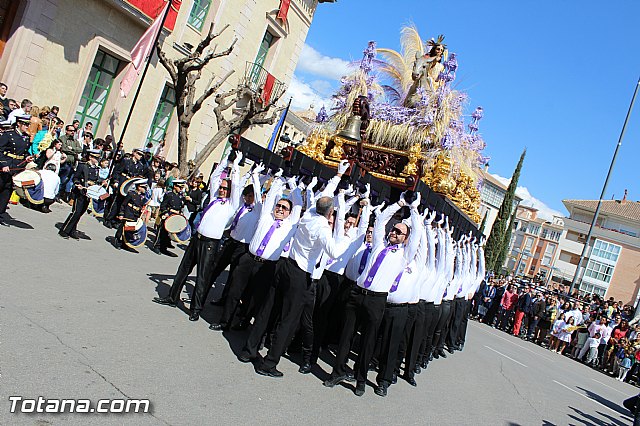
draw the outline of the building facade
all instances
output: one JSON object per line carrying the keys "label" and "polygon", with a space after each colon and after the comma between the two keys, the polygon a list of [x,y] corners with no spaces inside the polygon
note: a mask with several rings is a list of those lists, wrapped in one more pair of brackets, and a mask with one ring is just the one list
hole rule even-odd
{"label": "building facade", "polygon": [[[638,299],[638,292],[640,285],[640,202],[621,200],[603,200],[598,218],[586,251],[581,270],[577,278],[576,287],[583,294],[592,293],[607,297],[611,297],[626,304],[635,304]],[[586,238],[597,204],[597,200],[562,200],[569,213],[569,217],[563,219],[565,227],[559,243],[560,253],[555,265],[563,277],[562,283],[569,286],[575,274],[580,256],[587,242]]]}
{"label": "building facade", "polygon": [[[125,68],[130,61],[130,51],[165,4],[164,0],[16,0],[8,2],[0,0],[0,11],[3,19],[0,28],[0,75],[9,88],[8,96],[20,100],[26,97],[36,105],[60,106],[60,117],[68,123],[75,119],[93,123],[96,138],[111,134],[118,140],[138,82],[127,98],[120,97],[119,90]],[[211,23],[217,31],[229,23],[229,28],[211,44],[220,51],[237,39],[236,46],[229,56],[215,59],[205,67],[197,87],[197,93],[202,93],[210,82],[232,70],[233,74],[219,90],[231,90],[250,73],[260,70],[269,73],[285,86],[290,82],[315,12],[318,0],[173,0],[172,9],[160,39],[163,50],[170,59],[185,56],[208,33]],[[154,54],[124,139],[126,149],[145,146],[148,142],[156,144],[166,138],[165,155],[170,161],[177,158],[177,120],[175,110],[175,96],[168,73]],[[189,132],[191,158],[204,147],[217,130],[212,96],[193,119]],[[266,145],[273,129],[272,125],[252,128],[243,135],[257,143]],[[223,147],[218,147],[212,158],[216,161]]]}
{"label": "building facade", "polygon": [[517,276],[525,276],[531,278],[537,278],[545,283],[551,279],[554,272],[554,264],[559,252],[559,243],[563,230],[563,219],[555,216],[551,222],[537,217],[538,210],[532,207],[518,205],[509,248],[509,254],[507,258],[505,267]]}
{"label": "building facade", "polygon": [[[495,221],[507,191],[507,187],[488,172],[488,168],[480,172],[483,183],[480,193],[481,197],[481,202],[479,210],[480,217],[484,218],[486,214],[486,220],[483,234],[488,237]],[[516,195],[514,196],[512,212],[515,211],[522,199]]]}

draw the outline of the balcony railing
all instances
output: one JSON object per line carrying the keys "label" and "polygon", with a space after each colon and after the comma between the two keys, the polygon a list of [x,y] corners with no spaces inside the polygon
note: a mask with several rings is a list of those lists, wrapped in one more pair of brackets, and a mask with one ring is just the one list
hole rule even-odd
{"label": "balcony railing", "polygon": [[262,100],[265,104],[272,103],[274,99],[280,99],[286,88],[284,83],[277,79],[259,64],[250,62],[247,61],[245,73],[245,84],[255,93],[259,94]]}

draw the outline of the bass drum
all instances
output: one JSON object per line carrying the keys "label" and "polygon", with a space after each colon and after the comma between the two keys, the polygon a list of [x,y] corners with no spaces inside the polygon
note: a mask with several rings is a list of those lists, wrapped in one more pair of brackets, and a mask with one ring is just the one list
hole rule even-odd
{"label": "bass drum", "polygon": [[44,186],[39,173],[32,170],[25,170],[15,175],[12,178],[16,194],[21,198],[25,199],[34,204],[42,204],[44,201]]}
{"label": "bass drum", "polygon": [[174,214],[165,219],[164,224],[164,228],[168,233],[170,238],[174,241],[180,243],[184,243],[188,241],[191,237],[191,229],[189,225],[188,220],[182,215]]}
{"label": "bass drum", "polygon": [[123,230],[123,235],[124,243],[129,247],[134,249],[140,247],[145,243],[147,236],[147,229],[146,225],[142,219],[139,219],[135,222],[125,222]]}

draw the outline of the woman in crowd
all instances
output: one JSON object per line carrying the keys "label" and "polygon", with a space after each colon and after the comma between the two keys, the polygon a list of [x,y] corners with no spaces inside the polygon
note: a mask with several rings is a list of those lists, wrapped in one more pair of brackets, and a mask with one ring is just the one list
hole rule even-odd
{"label": "woman in crowd", "polygon": [[47,160],[44,162],[43,169],[47,167],[47,165],[51,164],[55,165],[55,173],[59,174],[61,164],[66,161],[66,155],[61,151],[62,147],[62,143],[59,139],[55,139],[51,144],[44,154]]}
{"label": "woman in crowd", "polygon": [[561,327],[565,325],[564,318],[564,313],[559,313],[556,319],[553,324],[550,335],[549,349],[555,353],[559,344],[558,340],[558,336],[561,329]]}
{"label": "woman in crowd", "polygon": [[571,342],[571,335],[574,330],[575,319],[572,315],[567,322],[562,321],[558,328],[556,343],[556,353],[562,354],[567,344]]}
{"label": "woman in crowd", "polygon": [[478,318],[480,321],[484,318],[488,311],[491,305],[496,294],[496,287],[493,283],[489,283],[491,284],[486,285],[482,291],[481,299],[480,304],[478,308]]}
{"label": "woman in crowd", "polygon": [[27,132],[28,132],[32,142],[37,133],[43,129],[43,125],[42,121],[40,117],[40,110],[38,106],[33,105],[30,112],[31,115],[29,127]]}

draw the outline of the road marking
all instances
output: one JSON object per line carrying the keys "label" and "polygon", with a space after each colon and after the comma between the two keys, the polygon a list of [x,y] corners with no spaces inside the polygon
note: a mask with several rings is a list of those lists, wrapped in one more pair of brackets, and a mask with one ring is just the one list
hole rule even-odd
{"label": "road marking", "polygon": [[528,367],[524,364],[502,353],[488,346],[484,345],[484,347],[506,358],[526,368]]}
{"label": "road marking", "polygon": [[615,391],[623,395],[627,396],[630,394],[621,391],[613,387],[606,384],[595,379],[590,379]]}
{"label": "road marking", "polygon": [[596,403],[620,416],[624,416],[625,415],[619,412],[620,411],[615,410],[608,406],[604,404],[603,404],[595,399],[590,397],[567,386],[555,380],[553,380],[553,382],[579,395],[591,401]]}
{"label": "road marking", "polygon": [[508,342],[518,347],[534,354],[537,356],[547,359],[548,361],[552,361],[554,360],[550,358],[542,353],[538,353],[541,351],[535,351],[514,342],[510,339],[501,336],[495,333],[491,333],[489,330],[485,330],[484,328],[477,325],[477,328],[488,334]]}

